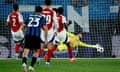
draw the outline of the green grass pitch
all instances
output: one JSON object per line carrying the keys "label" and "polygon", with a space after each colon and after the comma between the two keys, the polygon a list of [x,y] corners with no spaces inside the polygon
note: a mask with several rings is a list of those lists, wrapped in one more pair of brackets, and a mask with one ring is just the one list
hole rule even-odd
{"label": "green grass pitch", "polygon": [[[70,64],[69,59],[52,59],[51,64],[49,67],[46,67],[44,62],[43,59],[39,62],[41,63],[39,67],[35,65],[35,72],[120,72],[120,59],[77,59],[77,61],[73,63],[71,63]],[[13,59],[6,60],[2,60],[1,58],[0,63],[0,72],[22,72],[22,69],[21,60],[17,61]],[[30,63],[30,59],[28,62],[28,66]]]}

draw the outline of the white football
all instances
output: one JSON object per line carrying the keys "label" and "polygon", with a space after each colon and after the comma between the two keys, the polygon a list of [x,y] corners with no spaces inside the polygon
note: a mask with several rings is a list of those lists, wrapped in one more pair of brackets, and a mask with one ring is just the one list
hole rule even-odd
{"label": "white football", "polygon": [[100,53],[104,52],[104,48],[98,44],[96,44],[96,46],[97,52],[101,52]]}

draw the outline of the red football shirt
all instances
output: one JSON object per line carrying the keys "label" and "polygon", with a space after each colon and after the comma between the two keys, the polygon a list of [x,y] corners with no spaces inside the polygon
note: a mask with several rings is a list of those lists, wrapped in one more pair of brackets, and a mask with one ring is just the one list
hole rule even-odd
{"label": "red football shirt", "polygon": [[13,13],[9,14],[7,21],[8,22],[10,22],[10,26],[12,31],[15,32],[16,32],[20,29],[21,25],[20,22],[23,22],[23,18],[21,14],[17,12],[11,12]]}
{"label": "red football shirt", "polygon": [[56,24],[57,26],[58,22],[57,20],[56,13],[50,8],[44,8],[42,12],[43,14],[44,15],[45,15],[47,26],[49,31],[54,25],[52,24]]}
{"label": "red football shirt", "polygon": [[57,30],[59,32],[61,32],[62,31],[64,27],[63,26],[64,23],[66,23],[66,18],[63,16],[59,14],[57,14],[58,22],[59,26]]}

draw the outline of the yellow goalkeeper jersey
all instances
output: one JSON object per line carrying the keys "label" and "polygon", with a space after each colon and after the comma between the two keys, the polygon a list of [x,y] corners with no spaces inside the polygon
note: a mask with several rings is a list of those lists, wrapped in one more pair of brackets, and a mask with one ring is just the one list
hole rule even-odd
{"label": "yellow goalkeeper jersey", "polygon": [[[79,41],[80,43],[79,38],[79,37],[69,32],[67,32],[67,36],[68,36],[70,41],[70,45],[73,49],[74,48],[79,45]],[[66,44],[65,44],[61,41],[59,45],[58,46],[58,50],[61,51],[67,50],[67,48]]]}
{"label": "yellow goalkeeper jersey", "polygon": [[67,32],[67,34],[69,38],[70,42],[70,46],[73,48],[77,46],[78,46],[80,41],[79,42],[79,37],[69,32]]}
{"label": "yellow goalkeeper jersey", "polygon": [[[80,46],[90,48],[88,47],[93,48],[95,47],[95,45],[87,44],[79,40],[79,37],[73,34],[74,33],[67,32],[67,36],[69,37],[70,42],[70,46],[73,48],[77,47],[75,46]],[[61,41],[59,45],[58,46],[58,50],[61,51],[67,50],[67,46]]]}

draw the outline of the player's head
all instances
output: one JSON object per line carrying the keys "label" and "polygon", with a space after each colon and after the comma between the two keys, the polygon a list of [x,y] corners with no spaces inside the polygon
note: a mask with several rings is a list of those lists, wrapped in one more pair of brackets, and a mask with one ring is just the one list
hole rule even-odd
{"label": "player's head", "polygon": [[57,14],[57,8],[53,8],[53,9]]}
{"label": "player's head", "polygon": [[57,10],[58,13],[61,14],[63,13],[63,8],[61,7],[60,6]]}
{"label": "player's head", "polygon": [[18,11],[19,7],[18,4],[14,4],[13,7],[14,11]]}
{"label": "player's head", "polygon": [[51,6],[51,0],[45,0],[45,5],[49,6],[50,4]]}
{"label": "player's head", "polygon": [[81,31],[79,32],[75,32],[73,33],[81,39],[82,37],[82,32]]}
{"label": "player's head", "polygon": [[42,7],[40,6],[36,6],[35,8],[35,12],[42,12]]}

